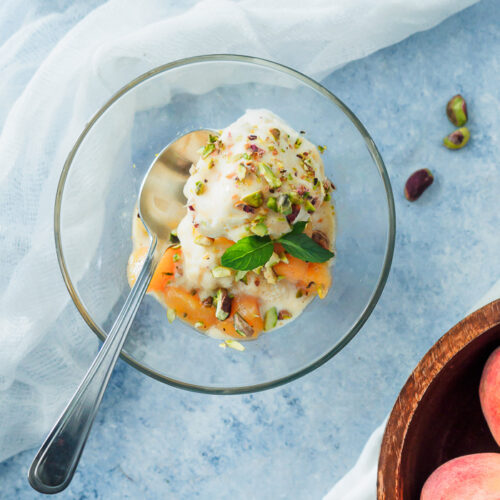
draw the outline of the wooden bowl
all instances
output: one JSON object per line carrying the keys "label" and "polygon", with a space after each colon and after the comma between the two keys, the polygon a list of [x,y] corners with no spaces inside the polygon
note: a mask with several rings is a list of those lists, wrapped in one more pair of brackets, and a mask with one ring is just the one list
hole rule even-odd
{"label": "wooden bowl", "polygon": [[418,500],[424,483],[429,476],[438,466],[455,457],[478,452],[500,452],[500,448],[495,442],[488,428],[481,410],[478,391],[481,374],[487,359],[494,349],[500,346],[500,300],[496,300],[468,316],[437,341],[421,360],[402,389],[392,411],[384,435],[379,459],[377,491],[379,500]]}

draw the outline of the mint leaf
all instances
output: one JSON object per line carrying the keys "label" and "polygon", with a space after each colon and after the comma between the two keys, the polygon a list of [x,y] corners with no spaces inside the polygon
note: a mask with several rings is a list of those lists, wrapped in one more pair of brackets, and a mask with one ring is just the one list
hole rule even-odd
{"label": "mint leaf", "polygon": [[221,266],[243,271],[248,271],[264,265],[270,258],[273,252],[273,243],[269,236],[250,236],[241,239],[236,243],[227,249],[222,256],[221,261]]}
{"label": "mint leaf", "polygon": [[[321,263],[324,262],[335,256],[332,252],[324,248],[306,235],[292,230],[292,232],[286,234],[279,238],[278,240],[283,246],[286,251],[293,256],[304,261]],[[298,222],[294,227],[298,225]]]}
{"label": "mint leaf", "polygon": [[304,230],[307,224],[307,221],[299,221],[292,226],[292,228],[291,232],[288,233],[284,236],[286,236],[290,234],[298,234],[303,233]]}

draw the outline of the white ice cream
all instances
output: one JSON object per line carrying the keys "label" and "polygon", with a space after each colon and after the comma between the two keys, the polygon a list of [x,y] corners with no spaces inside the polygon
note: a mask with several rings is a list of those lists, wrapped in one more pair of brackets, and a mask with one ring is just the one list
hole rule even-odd
{"label": "white ice cream", "polygon": [[[249,111],[210,140],[197,163],[191,167],[190,176],[184,187],[187,204],[186,214],[179,223],[177,234],[182,249],[183,273],[177,284],[187,289],[197,289],[201,299],[214,295],[219,288],[225,288],[235,295],[240,293],[259,297],[262,316],[271,307],[288,311],[295,319],[313,298],[313,294],[297,297],[297,287],[285,279],[277,280],[272,270],[265,273],[248,272],[247,284],[235,280],[235,271],[231,269],[230,276],[214,277],[214,268],[220,267],[220,259],[228,245],[252,234],[268,234],[273,240],[290,231],[293,223],[301,220],[310,221],[305,232],[310,235],[313,229],[321,231],[327,238],[329,248],[334,247],[335,222],[333,206],[324,200],[332,185],[324,174],[323,162],[316,146],[270,111],[262,109]],[[289,199],[293,202],[293,214],[270,208],[270,197],[279,202]],[[134,247],[140,246],[140,228],[133,228]],[[221,336],[215,326],[207,330],[210,335]],[[134,218],[135,226],[141,226],[140,219]],[[277,321],[279,327],[287,320]]]}

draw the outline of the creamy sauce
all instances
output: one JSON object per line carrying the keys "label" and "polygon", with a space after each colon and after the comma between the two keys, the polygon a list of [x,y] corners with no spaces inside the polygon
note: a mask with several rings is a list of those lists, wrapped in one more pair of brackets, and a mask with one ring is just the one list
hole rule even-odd
{"label": "creamy sauce", "polygon": [[[322,243],[333,251],[335,235],[335,218],[333,206],[328,200],[332,185],[325,176],[321,155],[313,144],[268,110],[249,110],[237,121],[220,132],[218,137],[208,144],[197,163],[192,166],[184,190],[187,201],[186,211],[176,230],[180,246],[179,259],[169,285],[192,291],[202,301],[215,295],[219,289],[224,289],[236,297],[249,296],[256,301],[261,319],[272,307],[283,313],[272,329],[277,328],[298,317],[315,295],[325,296],[330,285],[329,262],[323,271],[327,278],[307,283],[286,265],[286,256],[281,252],[282,262],[273,267],[247,272],[246,283],[238,280],[235,270],[226,270],[227,276],[220,276],[213,269],[220,267],[221,257],[230,244],[255,233],[255,224],[262,222],[268,235],[275,239],[290,231],[293,224],[299,221],[308,221],[305,232],[310,236],[320,231],[325,238]],[[129,281],[132,285],[140,270],[148,241],[148,236],[136,211],[134,215],[132,231],[133,251],[128,268]],[[293,192],[293,214],[286,215],[268,207],[268,199]],[[212,324],[197,327],[212,337],[223,338],[229,337],[220,322],[216,321]],[[153,290],[155,297],[164,304],[166,295],[161,290]],[[259,203],[253,203],[252,197],[257,192],[262,198]],[[295,262],[306,269],[312,266]],[[285,276],[280,276],[276,269],[281,269]]]}

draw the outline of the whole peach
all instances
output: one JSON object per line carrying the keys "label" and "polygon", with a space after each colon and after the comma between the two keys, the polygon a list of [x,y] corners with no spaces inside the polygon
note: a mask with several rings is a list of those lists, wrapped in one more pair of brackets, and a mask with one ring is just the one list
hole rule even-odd
{"label": "whole peach", "polygon": [[489,356],[482,373],[479,390],[480,399],[482,410],[490,430],[497,444],[500,445],[500,346]]}
{"label": "whole peach", "polygon": [[448,461],[433,472],[426,481],[422,490],[420,500],[500,500],[500,454],[494,453],[478,453],[464,456]]}

